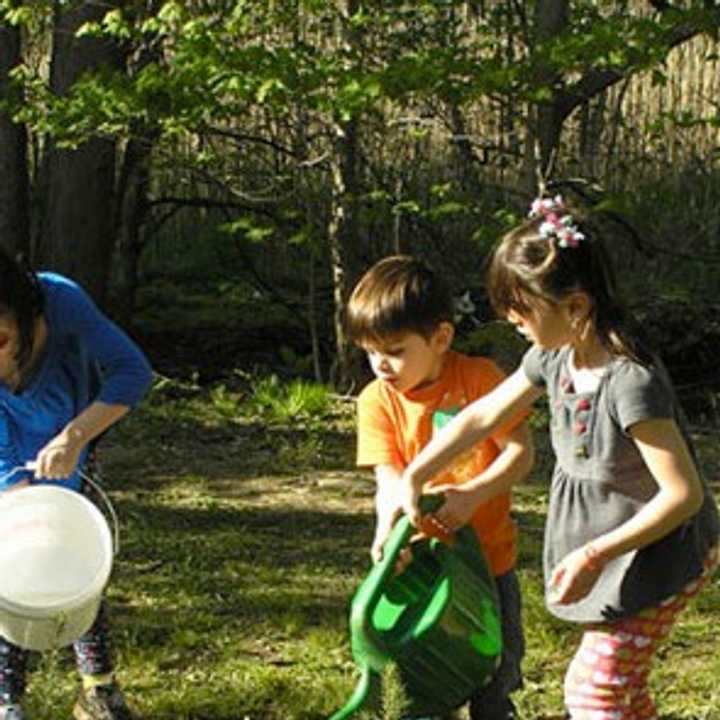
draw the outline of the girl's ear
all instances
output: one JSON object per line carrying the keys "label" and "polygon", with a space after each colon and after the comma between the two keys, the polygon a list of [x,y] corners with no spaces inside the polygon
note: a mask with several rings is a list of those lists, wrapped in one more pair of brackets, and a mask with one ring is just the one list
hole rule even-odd
{"label": "girl's ear", "polygon": [[450,347],[454,338],[455,329],[453,324],[444,320],[438,326],[434,332],[432,338],[433,346],[438,353],[445,353]]}
{"label": "girl's ear", "polygon": [[583,291],[573,291],[566,298],[567,305],[570,315],[578,319],[578,321],[583,321],[587,320],[591,313],[592,309],[592,303],[587,293]]}

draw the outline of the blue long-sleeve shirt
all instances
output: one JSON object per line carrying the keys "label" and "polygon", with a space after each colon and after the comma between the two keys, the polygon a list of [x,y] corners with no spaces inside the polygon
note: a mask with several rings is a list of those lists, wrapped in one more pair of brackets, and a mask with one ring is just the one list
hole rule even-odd
{"label": "blue long-sleeve shirt", "polygon": [[[152,373],[149,363],[139,348],[120,328],[104,315],[86,293],[73,281],[53,273],[39,273],[38,277],[45,296],[44,315],[48,329],[46,347],[33,376],[27,385],[16,395],[0,383],[0,492],[22,479],[28,479],[28,472],[17,472],[5,477],[10,470],[34,459],[39,451],[73,419],[95,401],[134,407],[150,387]],[[59,483],[77,490],[80,486],[80,478],[77,471]],[[81,456],[79,466],[84,462],[87,452],[85,447]]]}

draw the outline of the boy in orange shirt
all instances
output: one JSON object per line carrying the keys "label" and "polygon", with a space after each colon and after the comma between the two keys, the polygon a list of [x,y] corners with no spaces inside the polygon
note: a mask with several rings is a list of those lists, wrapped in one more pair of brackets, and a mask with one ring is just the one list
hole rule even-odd
{"label": "boy in orange shirt", "polygon": [[[396,492],[403,470],[443,423],[467,404],[491,391],[505,376],[490,359],[466,356],[450,349],[454,334],[452,296],[442,280],[423,262],[412,257],[399,255],[385,258],[369,269],[357,284],[348,303],[346,315],[349,338],[366,352],[375,377],[358,395],[358,432],[357,465],[373,467],[376,480],[376,530],[370,553],[375,562],[381,558],[383,545],[402,509]],[[447,472],[435,478],[423,493],[443,494],[445,503],[433,514],[435,520],[449,533],[471,522],[496,579],[502,613],[503,657],[494,679],[470,700],[471,720],[510,720],[516,716],[510,693],[522,685],[521,662],[524,651],[519,584],[514,569],[516,558],[516,528],[510,516],[510,487],[529,473],[533,458],[533,445],[523,417],[518,417],[491,438],[468,451]]]}

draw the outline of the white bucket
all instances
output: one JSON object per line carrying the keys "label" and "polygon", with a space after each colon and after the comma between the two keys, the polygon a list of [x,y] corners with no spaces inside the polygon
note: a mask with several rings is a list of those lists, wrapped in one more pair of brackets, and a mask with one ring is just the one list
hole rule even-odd
{"label": "white bucket", "polygon": [[90,628],[98,612],[103,590],[110,576],[113,558],[113,542],[110,530],[103,515],[93,503],[77,492],[54,485],[34,485],[0,493],[0,634],[15,645],[32,650],[44,650],[70,644]]}

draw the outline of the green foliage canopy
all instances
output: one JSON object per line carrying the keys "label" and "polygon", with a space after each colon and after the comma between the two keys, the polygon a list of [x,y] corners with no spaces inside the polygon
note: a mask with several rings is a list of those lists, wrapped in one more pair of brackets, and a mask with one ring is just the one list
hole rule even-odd
{"label": "green foliage canopy", "polygon": [[[77,35],[109,36],[129,49],[127,74],[119,76],[100,71],[85,77],[66,98],[51,96],[40,66],[17,68],[14,77],[26,87],[26,101],[16,117],[71,144],[92,133],[129,134],[134,128],[156,125],[168,132],[197,131],[214,123],[237,123],[237,119],[267,107],[280,116],[296,107],[344,122],[390,102],[402,105],[423,98],[446,100],[463,105],[483,96],[509,97],[542,104],[558,93],[579,93],[582,80],[592,73],[610,71],[625,75],[652,67],[662,74],[662,63],[682,32],[716,31],[719,10],[697,1],[674,4],[672,12],[648,12],[643,3],[568,2],[568,22],[551,37],[540,37],[534,18],[547,9],[548,2],[492,3],[469,22],[466,3],[455,0],[427,0],[423,2],[358,2],[352,16],[343,12],[342,3],[303,1],[269,3],[252,0],[206,4],[167,0],[146,13],[138,2],[109,10],[101,22],[86,23]],[[1,1],[0,19],[36,31],[47,26],[51,3]]]}

